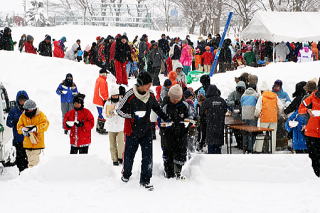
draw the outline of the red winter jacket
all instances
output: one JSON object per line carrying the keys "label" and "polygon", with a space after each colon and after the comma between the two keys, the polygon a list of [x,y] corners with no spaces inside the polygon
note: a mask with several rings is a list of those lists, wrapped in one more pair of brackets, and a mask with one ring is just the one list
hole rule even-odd
{"label": "red winter jacket", "polygon": [[28,53],[37,54],[35,47],[29,42],[27,40],[24,44],[25,52]]}
{"label": "red winter jacket", "polygon": [[212,53],[207,51],[202,54],[203,62],[204,65],[211,65],[213,62],[213,58],[214,60]]}
{"label": "red winter jacket", "polygon": [[110,57],[109,62],[113,61],[115,57],[116,47],[116,41],[115,41],[111,44],[110,49]]}
{"label": "red winter jacket", "polygon": [[[81,110],[77,111],[73,109],[66,113],[64,119],[63,126],[64,124],[64,129],[68,130],[72,130],[70,132],[70,143],[72,146],[79,147],[87,146],[91,144],[91,130],[94,126],[94,118],[92,114],[88,109],[84,108]],[[75,125],[70,128],[67,127],[66,122],[69,121],[82,121],[85,125],[81,127],[78,127]]]}
{"label": "red winter jacket", "polygon": [[64,58],[64,51],[61,47],[60,45],[60,41],[55,41],[53,42],[54,46],[53,56],[56,57],[60,58]]}

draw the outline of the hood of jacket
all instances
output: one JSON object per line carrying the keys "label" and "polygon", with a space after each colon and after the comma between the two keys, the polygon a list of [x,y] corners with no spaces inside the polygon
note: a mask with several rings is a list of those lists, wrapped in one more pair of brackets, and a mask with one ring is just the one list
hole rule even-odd
{"label": "hood of jacket", "polygon": [[272,100],[277,99],[277,94],[273,92],[269,91],[265,91],[264,93],[263,91],[263,97],[267,99]]}
{"label": "hood of jacket", "polygon": [[207,92],[206,93],[206,98],[215,97],[220,97],[221,93],[220,90],[215,86],[217,85],[210,85],[208,88]]}
{"label": "hood of jacket", "polygon": [[240,80],[237,84],[236,88],[242,87],[242,88],[246,89],[246,85],[245,82],[241,81]]}
{"label": "hood of jacket", "polygon": [[248,96],[253,95],[257,93],[253,88],[249,87],[250,88],[246,89],[243,95],[247,95]]}
{"label": "hood of jacket", "polygon": [[302,96],[306,95],[306,91],[305,91],[304,87],[307,83],[304,81],[300,81],[302,82],[297,83],[295,89],[295,91],[292,95],[293,97]]}
{"label": "hood of jacket", "polygon": [[28,100],[29,98],[29,97],[26,91],[22,90],[20,92],[19,90],[16,96],[16,101],[17,105],[19,105],[18,100],[21,96],[23,96],[27,98]]}

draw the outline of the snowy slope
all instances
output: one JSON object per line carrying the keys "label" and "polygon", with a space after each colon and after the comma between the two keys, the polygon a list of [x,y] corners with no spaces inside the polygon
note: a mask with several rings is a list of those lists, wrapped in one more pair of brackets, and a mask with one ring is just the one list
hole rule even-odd
{"label": "snowy slope", "polygon": [[[25,171],[21,176],[8,179],[0,178],[0,200],[1,212],[103,212],[110,211],[139,213],[160,212],[263,212],[318,212],[318,199],[320,195],[320,184],[313,174],[310,161],[307,155],[223,155],[219,156],[195,155],[186,165],[183,172],[189,179],[184,182],[164,179],[162,175],[163,169],[161,155],[160,140],[154,141],[154,169],[152,182],[155,186],[155,192],[148,192],[138,187],[141,155],[138,151],[133,170],[133,174],[129,183],[125,184],[120,181],[121,173],[121,168],[112,166],[109,152],[108,137],[98,135],[93,130],[92,141],[88,156],[69,156],[69,137],[64,135],[61,126],[61,117],[59,96],[55,94],[56,88],[68,72],[72,73],[79,90],[87,95],[85,105],[96,115],[96,110],[92,103],[94,82],[98,75],[98,67],[56,58],[48,58],[32,55],[0,51],[1,69],[0,81],[4,83],[12,100],[18,90],[25,89],[38,104],[40,109],[47,115],[51,125],[46,135],[46,148],[39,166]],[[234,76],[238,76],[244,71],[255,73],[270,84],[275,80],[279,78],[284,80],[285,89],[291,94],[297,81],[310,79],[318,76],[320,62],[301,64],[279,64],[271,65],[265,68],[255,69],[246,68],[238,71],[215,75],[212,79],[221,90],[224,98],[234,88]]]}

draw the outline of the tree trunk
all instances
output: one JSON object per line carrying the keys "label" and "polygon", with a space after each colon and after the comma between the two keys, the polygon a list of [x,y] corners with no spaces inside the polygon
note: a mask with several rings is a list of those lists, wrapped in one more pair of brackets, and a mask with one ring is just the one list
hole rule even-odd
{"label": "tree trunk", "polygon": [[83,24],[86,25],[86,16],[87,8],[85,6],[84,10],[83,19]]}
{"label": "tree trunk", "polygon": [[194,34],[195,24],[196,26],[196,22],[193,18],[191,26],[189,29],[189,34]]}

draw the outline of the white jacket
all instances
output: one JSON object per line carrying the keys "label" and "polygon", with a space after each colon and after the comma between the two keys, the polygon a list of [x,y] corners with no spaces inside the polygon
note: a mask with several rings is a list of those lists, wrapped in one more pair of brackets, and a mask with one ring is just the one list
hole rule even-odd
{"label": "white jacket", "polygon": [[76,43],[72,45],[71,49],[67,51],[65,56],[64,58],[71,60],[76,60],[78,53],[77,48],[78,50],[79,45]]}
{"label": "white jacket", "polygon": [[116,109],[118,108],[119,102],[116,104],[110,102],[112,101],[107,101],[105,105],[107,109],[107,107],[114,108],[113,112],[115,113],[110,116],[107,116],[106,119],[105,127],[106,131],[111,132],[120,132],[124,131],[124,123],[125,119],[116,114]]}

